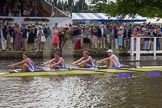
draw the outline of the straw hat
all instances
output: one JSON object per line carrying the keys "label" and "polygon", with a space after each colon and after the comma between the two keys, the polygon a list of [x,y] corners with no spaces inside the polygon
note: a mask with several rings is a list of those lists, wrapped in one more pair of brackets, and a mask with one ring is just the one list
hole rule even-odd
{"label": "straw hat", "polygon": [[26,26],[31,27],[32,27],[32,24],[29,24]]}

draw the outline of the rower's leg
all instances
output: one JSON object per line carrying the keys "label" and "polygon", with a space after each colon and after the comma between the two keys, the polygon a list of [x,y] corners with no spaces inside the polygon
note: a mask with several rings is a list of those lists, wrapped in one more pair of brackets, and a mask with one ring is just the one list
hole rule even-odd
{"label": "rower's leg", "polygon": [[21,71],[22,69],[22,72],[26,72],[29,71],[29,67],[30,68],[28,64],[25,63],[22,67]]}
{"label": "rower's leg", "polygon": [[89,65],[91,64],[85,63],[84,62],[83,67],[87,68],[86,67],[88,68],[93,66]]}
{"label": "rower's leg", "polygon": [[108,61],[105,61],[101,64],[107,65],[105,66],[109,67],[109,59]]}
{"label": "rower's leg", "polygon": [[109,68],[113,68],[115,61],[112,59],[110,59],[109,62]]}

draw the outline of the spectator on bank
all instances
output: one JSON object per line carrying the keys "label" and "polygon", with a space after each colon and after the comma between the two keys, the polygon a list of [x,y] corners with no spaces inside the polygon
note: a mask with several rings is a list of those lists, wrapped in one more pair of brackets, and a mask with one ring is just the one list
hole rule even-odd
{"label": "spectator on bank", "polygon": [[60,41],[59,45],[59,49],[62,49],[63,47],[64,40],[65,36],[65,32],[62,26],[59,30],[59,39]]}
{"label": "spectator on bank", "polygon": [[129,49],[130,47],[130,43],[131,33],[131,29],[126,25],[124,29],[123,38],[124,39],[123,42],[124,42],[123,47]]}
{"label": "spectator on bank", "polygon": [[37,45],[38,50],[43,50],[44,48],[45,43],[46,41],[45,36],[43,31],[42,26],[39,26],[37,32],[37,43],[38,47]]}
{"label": "spectator on bank", "polygon": [[81,28],[78,26],[74,25],[73,28],[73,32],[72,39],[73,37],[72,41],[73,39],[74,49],[80,49],[81,47]]}
{"label": "spectator on bank", "polygon": [[117,26],[115,25],[111,25],[110,29],[111,31],[110,40],[111,48],[117,48],[118,47],[117,42],[117,35],[118,37],[117,33],[118,31],[117,30]]}
{"label": "spectator on bank", "polygon": [[[141,34],[138,33],[138,30],[136,26],[133,29],[131,34],[131,37],[138,37],[138,36],[141,36]],[[136,49],[136,39],[134,39],[134,49]],[[122,44],[123,44],[123,43]],[[122,45],[123,46],[123,45]]]}
{"label": "spectator on bank", "polygon": [[121,49],[122,49],[123,43],[123,27],[121,25],[118,29],[118,34],[117,32],[118,36],[117,35],[118,38],[118,48]]}
{"label": "spectator on bank", "polygon": [[[162,36],[159,28],[155,28],[154,33],[153,31],[154,37],[160,37]],[[160,50],[160,46],[161,42],[160,44],[160,39],[158,38],[156,40],[156,49],[159,50]]]}
{"label": "spectator on bank", "polygon": [[3,31],[4,36],[3,34],[5,40],[7,41],[5,42],[4,43],[5,49],[9,49],[10,41],[10,37],[12,34],[12,32],[11,34],[12,30],[9,24],[9,22],[5,22],[3,27],[4,33]]}
{"label": "spectator on bank", "polygon": [[91,35],[89,30],[89,26],[86,26],[83,31],[83,48],[88,49],[90,49],[90,44],[91,40],[90,42]]}
{"label": "spectator on bank", "polygon": [[46,37],[47,39],[47,26],[44,22],[42,25],[42,29],[44,33],[44,34]]}
{"label": "spectator on bank", "polygon": [[150,43],[150,50],[154,49],[153,48],[153,44],[154,38],[153,40],[154,34],[154,28],[152,26],[150,29],[150,38],[151,36]]}
{"label": "spectator on bank", "polygon": [[69,48],[73,48],[73,38],[72,40],[73,34],[73,25],[71,24],[69,24],[69,28],[70,36],[69,44],[70,44]]}
{"label": "spectator on bank", "polygon": [[51,42],[52,39],[52,35],[51,37],[52,33],[51,35],[51,30],[49,26],[47,26],[47,32],[46,45],[46,49],[51,49],[52,44],[52,40]]}
{"label": "spectator on bank", "polygon": [[109,48],[112,48],[110,49],[114,48],[114,35],[113,37],[114,33],[114,25],[110,24],[108,27],[108,28],[110,31],[111,32],[110,37],[110,43],[109,46],[110,44]]}
{"label": "spectator on bank", "polygon": [[19,26],[17,26],[13,29],[15,30],[14,35],[14,49],[17,50],[21,50],[22,46],[21,48],[22,37],[22,33],[21,30]]}
{"label": "spectator on bank", "polygon": [[97,48],[97,37],[98,33],[97,28],[95,25],[92,25],[90,29],[91,37],[91,48]]}
{"label": "spectator on bank", "polygon": [[28,44],[28,50],[33,50],[34,48],[33,49],[36,36],[36,33],[33,27],[31,26],[29,29],[29,33],[27,42]]}
{"label": "spectator on bank", "polygon": [[66,48],[64,49],[70,48],[70,39],[71,35],[70,30],[68,26],[65,26],[64,31],[64,40],[62,46],[62,48]]}
{"label": "spectator on bank", "polygon": [[13,50],[13,33],[14,31],[12,27],[10,26],[8,26],[7,35],[7,49],[12,50]]}
{"label": "spectator on bank", "polygon": [[100,48],[105,48],[106,46],[105,42],[106,40],[105,41],[106,35],[105,33],[106,27],[103,23],[100,23],[99,26],[100,33],[99,36],[100,36],[98,42],[99,40],[100,46]]}
{"label": "spectator on bank", "polygon": [[106,47],[110,48],[110,40],[111,32],[109,28],[109,25],[108,24],[104,25],[106,26],[105,32],[106,38],[106,44],[105,42],[106,46]]}
{"label": "spectator on bank", "polygon": [[54,50],[57,50],[59,47],[60,41],[59,34],[59,30],[57,26],[54,26],[52,33],[52,42]]}
{"label": "spectator on bank", "polygon": [[22,24],[21,30],[22,34],[22,50],[26,50],[27,46],[27,36],[28,30],[25,24]]}

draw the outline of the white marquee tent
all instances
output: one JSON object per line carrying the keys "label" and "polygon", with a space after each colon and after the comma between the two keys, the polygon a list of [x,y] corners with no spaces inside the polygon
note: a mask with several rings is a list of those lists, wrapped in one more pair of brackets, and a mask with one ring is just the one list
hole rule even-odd
{"label": "white marquee tent", "polygon": [[78,21],[84,21],[86,23],[90,23],[95,21],[104,22],[142,22],[146,21],[146,18],[137,16],[138,17],[132,18],[127,15],[124,19],[120,19],[118,16],[114,17],[107,16],[105,13],[72,13],[72,18],[73,22],[78,22],[76,21],[80,22]]}

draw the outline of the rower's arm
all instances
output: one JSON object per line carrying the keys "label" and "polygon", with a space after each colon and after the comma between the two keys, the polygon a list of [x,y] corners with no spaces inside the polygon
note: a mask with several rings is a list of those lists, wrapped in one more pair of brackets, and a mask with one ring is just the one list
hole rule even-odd
{"label": "rower's arm", "polygon": [[57,66],[63,62],[62,58],[60,59],[59,60],[57,63],[53,63],[52,66]]}
{"label": "rower's arm", "polygon": [[26,60],[22,60],[22,61],[14,63],[10,65],[7,66],[9,67],[14,67],[18,66],[27,62]]}
{"label": "rower's arm", "polygon": [[78,64],[81,65],[88,62],[92,60],[91,56],[90,58],[89,56],[87,60],[83,60]]}
{"label": "rower's arm", "polygon": [[97,62],[97,63],[101,63],[110,59],[110,57],[102,59],[98,61]]}
{"label": "rower's arm", "polygon": [[44,65],[52,63],[52,61],[55,59],[51,59],[53,60],[50,60],[42,64]]}
{"label": "rower's arm", "polygon": [[77,64],[83,60],[83,57],[80,58],[80,59],[72,63],[73,64]]}

